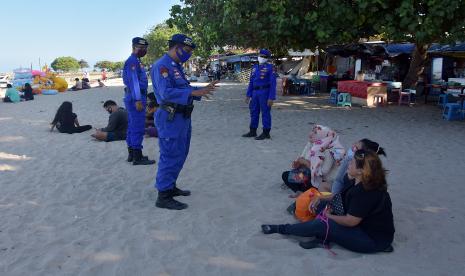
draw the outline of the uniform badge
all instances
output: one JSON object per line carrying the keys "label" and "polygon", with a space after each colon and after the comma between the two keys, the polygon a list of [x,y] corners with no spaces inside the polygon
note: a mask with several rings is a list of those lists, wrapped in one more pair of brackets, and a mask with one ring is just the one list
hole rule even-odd
{"label": "uniform badge", "polygon": [[168,77],[169,73],[169,70],[165,67],[161,67],[160,69],[160,73],[164,78]]}

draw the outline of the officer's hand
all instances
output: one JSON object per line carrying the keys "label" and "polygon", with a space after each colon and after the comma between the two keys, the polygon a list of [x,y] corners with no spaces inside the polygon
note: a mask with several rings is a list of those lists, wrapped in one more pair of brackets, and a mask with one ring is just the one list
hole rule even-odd
{"label": "officer's hand", "polygon": [[273,100],[268,99],[270,100],[267,101],[267,105],[270,107],[272,107],[273,103]]}
{"label": "officer's hand", "polygon": [[250,104],[251,98],[250,97],[246,97],[245,102],[246,104]]}
{"label": "officer's hand", "polygon": [[192,96],[206,96],[211,95],[213,94],[214,86],[211,86],[209,85],[207,86],[197,90],[193,90],[191,93]]}
{"label": "officer's hand", "polygon": [[135,102],[136,108],[137,111],[142,111],[143,109],[143,105],[141,101],[137,101]]}

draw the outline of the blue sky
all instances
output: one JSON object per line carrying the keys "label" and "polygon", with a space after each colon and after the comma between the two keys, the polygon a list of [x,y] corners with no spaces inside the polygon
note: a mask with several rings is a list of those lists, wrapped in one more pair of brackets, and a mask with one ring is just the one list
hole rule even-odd
{"label": "blue sky", "polygon": [[90,0],[75,1],[45,0],[38,1],[28,0],[10,0],[8,1],[1,1],[0,32],[1,41],[0,46],[0,72],[8,72],[20,66],[28,67],[32,64],[34,68],[38,68],[40,58],[42,66],[45,62],[50,65],[54,58],[61,56],[70,56],[88,61],[90,67],[98,60],[124,61],[130,54],[131,48],[131,39],[136,36],[141,36],[153,26],[169,18],[169,11],[172,5],[179,4],[180,0],[136,0],[132,1]]}

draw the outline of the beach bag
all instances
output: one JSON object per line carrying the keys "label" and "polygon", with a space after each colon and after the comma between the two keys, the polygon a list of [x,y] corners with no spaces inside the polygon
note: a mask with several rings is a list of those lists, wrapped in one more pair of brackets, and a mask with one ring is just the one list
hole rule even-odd
{"label": "beach bag", "polygon": [[292,169],[289,173],[288,177],[288,181],[289,183],[300,184],[311,187],[309,184],[310,184],[311,172],[309,168],[303,167],[299,167],[301,168]]}
{"label": "beach bag", "polygon": [[311,187],[313,188],[311,188],[305,192],[299,195],[296,200],[295,211],[294,215],[299,221],[304,222],[309,221],[315,218],[317,214],[314,213],[309,210],[309,206],[311,201],[316,197],[320,196],[320,192],[315,188]]}

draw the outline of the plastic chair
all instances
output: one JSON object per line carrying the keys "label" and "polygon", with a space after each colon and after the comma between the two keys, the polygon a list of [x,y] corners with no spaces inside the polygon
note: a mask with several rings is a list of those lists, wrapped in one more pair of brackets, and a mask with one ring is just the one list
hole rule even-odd
{"label": "plastic chair", "polygon": [[341,93],[338,95],[337,106],[352,106],[351,98],[351,94],[347,93]]}
{"label": "plastic chair", "polygon": [[373,96],[373,105],[377,107],[380,106],[384,106],[385,104],[384,97],[385,96],[381,94],[377,94]]}
{"label": "plastic chair", "polygon": [[411,92],[409,91],[399,91],[399,98],[398,105],[400,105],[405,104],[410,105],[411,101]]}
{"label": "plastic chair", "polygon": [[336,88],[332,88],[330,92],[329,103],[332,104],[337,104],[338,98],[338,94],[339,94]]}
{"label": "plastic chair", "polygon": [[443,107],[441,108],[445,108],[446,104],[448,104],[448,95],[443,93],[444,94],[440,94],[438,100],[438,106]]}
{"label": "plastic chair", "polygon": [[463,119],[463,115],[460,104],[456,103],[448,103],[447,105],[446,103],[443,113],[443,119],[445,119],[449,121]]}

